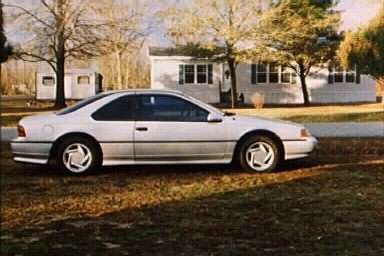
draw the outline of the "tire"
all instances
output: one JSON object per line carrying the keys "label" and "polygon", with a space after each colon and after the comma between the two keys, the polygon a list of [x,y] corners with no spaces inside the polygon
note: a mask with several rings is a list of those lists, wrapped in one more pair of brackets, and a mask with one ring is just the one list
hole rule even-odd
{"label": "tire", "polygon": [[282,151],[279,146],[277,142],[269,136],[261,135],[256,135],[246,140],[241,146],[239,152],[239,156],[240,164],[243,169],[248,172],[259,173],[264,173],[273,172],[276,168],[282,158]]}
{"label": "tire", "polygon": [[56,158],[56,163],[60,169],[68,174],[77,176],[89,174],[97,169],[101,166],[101,153],[97,144],[93,140],[77,136],[75,137],[71,137],[67,139],[59,146],[58,151]]}

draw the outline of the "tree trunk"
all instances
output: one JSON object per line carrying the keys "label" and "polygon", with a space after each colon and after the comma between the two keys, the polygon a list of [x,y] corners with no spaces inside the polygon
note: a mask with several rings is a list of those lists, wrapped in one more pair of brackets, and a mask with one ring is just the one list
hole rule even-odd
{"label": "tree trunk", "polygon": [[115,51],[117,66],[116,64],[117,80],[117,86],[118,90],[124,89],[123,88],[122,83],[123,85],[122,76],[122,66],[121,59],[122,57],[120,52],[116,50],[116,53]]}
{"label": "tree trunk", "polygon": [[231,84],[231,105],[232,109],[235,109],[237,105],[237,83],[236,72],[236,68],[235,61],[232,59],[228,59],[227,63],[230,70]]}
{"label": "tree trunk", "polygon": [[130,66],[129,59],[129,54],[126,54],[126,63],[125,72],[126,70],[125,75],[125,88],[132,88],[132,84],[130,84],[130,78],[129,80],[130,73],[130,69],[129,71]]}
{"label": "tree trunk", "polygon": [[66,107],[65,98],[65,87],[64,83],[65,71],[65,53],[64,42],[63,38],[60,34],[58,37],[58,46],[56,58],[56,93],[55,108],[62,108]]}
{"label": "tree trunk", "polygon": [[381,102],[384,103],[384,76],[381,76],[383,77],[379,77],[376,81],[377,85],[376,91],[377,91],[379,96],[381,96]]}
{"label": "tree trunk", "polygon": [[0,93],[3,94],[3,89],[2,74],[2,64],[0,61],[0,89],[1,89]]}
{"label": "tree trunk", "polygon": [[306,75],[300,74],[300,78],[302,90],[303,93],[304,105],[308,106],[310,102],[309,101],[309,95],[306,82],[306,77],[304,76]]}
{"label": "tree trunk", "polygon": [[298,64],[299,64],[299,75],[302,89],[303,95],[304,105],[309,105],[309,95],[306,82],[306,75],[309,73],[307,72],[310,68],[311,67],[306,67],[304,63],[300,61]]}
{"label": "tree trunk", "polygon": [[56,71],[55,69],[56,77],[56,89],[55,108],[61,108],[66,107],[65,98],[64,88],[65,64],[65,45],[63,19],[64,15],[63,10],[64,3],[63,0],[59,0],[56,4],[57,12],[59,14],[56,18],[56,22],[57,34],[55,35],[57,44],[55,51],[56,63]]}

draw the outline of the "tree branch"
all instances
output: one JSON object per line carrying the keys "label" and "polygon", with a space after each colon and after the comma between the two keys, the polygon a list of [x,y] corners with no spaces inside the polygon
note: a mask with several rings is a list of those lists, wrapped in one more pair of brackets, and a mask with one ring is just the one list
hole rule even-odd
{"label": "tree branch", "polygon": [[32,17],[37,21],[44,25],[44,26],[48,27],[53,30],[55,30],[55,28],[41,19],[35,14],[28,10],[22,7],[15,5],[4,4],[4,6],[11,8],[21,9],[19,10],[23,11],[23,13],[28,15]]}

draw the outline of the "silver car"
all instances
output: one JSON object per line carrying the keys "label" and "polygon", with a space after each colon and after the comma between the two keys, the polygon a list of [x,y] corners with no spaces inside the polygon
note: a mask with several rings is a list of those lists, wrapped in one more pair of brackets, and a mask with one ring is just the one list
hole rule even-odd
{"label": "silver car", "polygon": [[271,172],[284,160],[307,157],[317,145],[317,141],[304,126],[290,122],[247,116],[242,116],[222,111],[179,92],[158,90],[130,90],[124,91],[104,92],[55,113],[42,114],[21,118],[18,127],[18,137],[11,142],[11,146],[15,161],[24,163],[47,164],[50,159],[55,159],[58,166],[63,170],[72,174],[85,174],[93,171],[101,166],[141,164],[197,164],[230,163],[234,160],[238,161],[244,170],[252,172]]}

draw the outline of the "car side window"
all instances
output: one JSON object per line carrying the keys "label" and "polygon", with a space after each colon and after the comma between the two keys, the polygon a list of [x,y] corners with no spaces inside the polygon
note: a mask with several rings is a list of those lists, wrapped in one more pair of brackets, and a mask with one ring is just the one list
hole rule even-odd
{"label": "car side window", "polygon": [[144,121],[168,121],[191,122],[204,122],[207,120],[208,112],[192,103],[187,101],[183,99],[172,96],[162,95],[142,95],[137,97],[139,112],[138,110],[137,120]]}
{"label": "car side window", "polygon": [[108,103],[102,107],[92,114],[92,118],[98,121],[135,121],[135,113],[136,109],[135,96],[133,95],[126,95],[112,101],[112,102]]}

